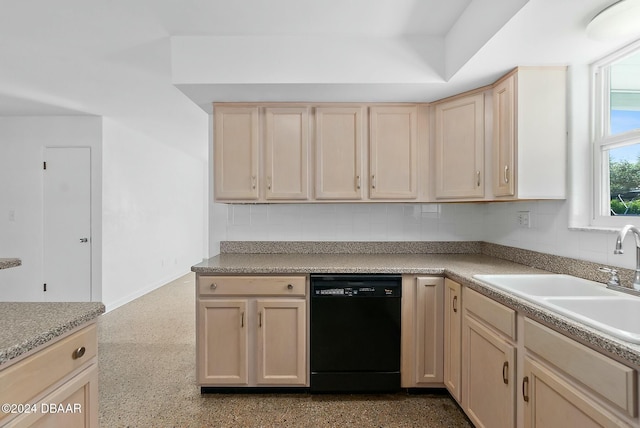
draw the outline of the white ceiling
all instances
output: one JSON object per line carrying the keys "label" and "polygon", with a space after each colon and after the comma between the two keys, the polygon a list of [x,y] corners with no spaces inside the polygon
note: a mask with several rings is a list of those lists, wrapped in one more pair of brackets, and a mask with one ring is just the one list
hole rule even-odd
{"label": "white ceiling", "polygon": [[586,38],[583,30],[591,17],[615,0],[193,0],[36,0],[24,1],[0,0],[0,115],[28,115],[85,114],[109,117],[194,155],[206,159],[207,112],[212,101],[304,100],[309,101],[430,101],[488,83],[517,65],[586,64],[631,40],[597,43]]}
{"label": "white ceiling", "polygon": [[152,6],[155,15],[171,35],[263,36],[268,35],[337,35],[392,36],[408,34],[443,35],[447,33],[459,16],[471,2],[471,0],[325,0],[264,0],[242,1],[216,0],[192,0],[184,2],[161,1]]}

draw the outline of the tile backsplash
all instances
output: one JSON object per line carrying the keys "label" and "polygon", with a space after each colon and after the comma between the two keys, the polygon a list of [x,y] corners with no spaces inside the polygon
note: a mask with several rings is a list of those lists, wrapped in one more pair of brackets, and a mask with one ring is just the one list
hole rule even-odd
{"label": "tile backsplash", "polygon": [[[613,233],[570,230],[568,226],[568,203],[564,201],[523,201],[521,202],[416,204],[393,203],[295,204],[226,205],[226,220],[226,227],[218,227],[225,236],[218,236],[215,240],[245,241],[483,241],[605,264],[630,268],[635,268],[635,247],[631,238],[625,241],[625,255],[613,255],[615,237]],[[530,227],[520,227],[517,214],[522,211],[529,211]]]}
{"label": "tile backsplash", "polygon": [[361,204],[281,204],[259,205],[229,205],[227,213],[227,240],[271,240],[304,241],[311,240],[356,241],[437,241],[478,240],[483,236],[482,227],[486,206],[479,204],[423,204],[363,203]]}

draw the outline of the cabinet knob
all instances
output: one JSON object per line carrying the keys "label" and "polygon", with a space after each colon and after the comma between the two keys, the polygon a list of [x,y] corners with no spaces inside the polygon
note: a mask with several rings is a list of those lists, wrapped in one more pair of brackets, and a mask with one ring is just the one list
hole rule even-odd
{"label": "cabinet knob", "polygon": [[505,165],[504,170],[504,181],[505,183],[509,183],[509,178],[508,174],[509,170],[509,166],[507,165]]}
{"label": "cabinet knob", "polygon": [[217,285],[216,283],[212,283],[210,286],[211,289],[213,290],[217,289]]}
{"label": "cabinet knob", "polygon": [[73,359],[75,360],[80,358],[83,357],[86,351],[86,347],[82,346],[73,351],[72,356]]}
{"label": "cabinet knob", "polygon": [[453,312],[457,312],[457,295],[453,297],[452,308],[453,306]]}
{"label": "cabinet knob", "polygon": [[508,369],[509,365],[507,361],[506,360],[503,364],[503,380],[504,384],[508,384]]}
{"label": "cabinet knob", "polygon": [[376,187],[375,175],[372,175],[371,182],[371,186],[374,190]]}
{"label": "cabinet knob", "polygon": [[529,380],[528,376],[526,376],[523,378],[522,389],[523,399],[525,402],[529,402],[528,388],[529,384]]}
{"label": "cabinet knob", "polygon": [[477,174],[477,187],[480,187],[481,181],[481,172],[478,170],[476,174]]}
{"label": "cabinet knob", "polygon": [[293,285],[292,284],[288,284],[287,287],[287,289],[291,290],[293,289]]}

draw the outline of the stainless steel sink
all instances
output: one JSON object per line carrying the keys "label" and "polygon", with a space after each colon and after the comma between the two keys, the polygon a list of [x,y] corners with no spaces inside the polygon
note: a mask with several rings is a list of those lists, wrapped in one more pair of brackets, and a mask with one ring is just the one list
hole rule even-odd
{"label": "stainless steel sink", "polygon": [[603,284],[567,275],[552,274],[526,275],[473,275],[476,279],[497,288],[511,293],[519,297],[602,331],[620,339],[634,343],[640,344],[640,298],[622,293],[606,288]]}

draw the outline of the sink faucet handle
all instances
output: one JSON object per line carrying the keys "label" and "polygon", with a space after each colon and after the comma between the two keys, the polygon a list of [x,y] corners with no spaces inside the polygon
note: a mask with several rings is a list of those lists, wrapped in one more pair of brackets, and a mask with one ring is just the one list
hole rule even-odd
{"label": "sink faucet handle", "polygon": [[616,269],[605,267],[600,267],[599,266],[598,271],[611,274],[610,275],[610,277],[607,283],[608,286],[620,286],[620,281],[618,276],[618,272]]}

